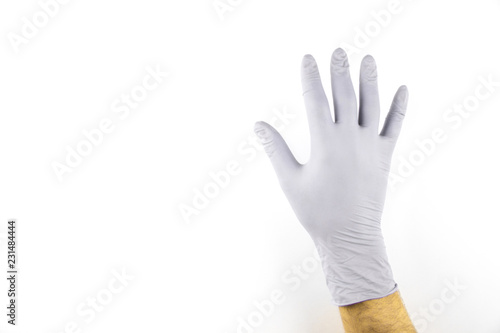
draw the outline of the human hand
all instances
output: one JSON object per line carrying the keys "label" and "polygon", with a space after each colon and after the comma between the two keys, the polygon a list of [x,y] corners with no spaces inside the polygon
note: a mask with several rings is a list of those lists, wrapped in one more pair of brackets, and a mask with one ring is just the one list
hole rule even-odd
{"label": "human hand", "polygon": [[309,162],[303,165],[297,162],[281,135],[269,124],[262,122],[255,123],[255,131],[271,161],[283,190],[298,219],[311,236],[319,252],[327,281],[334,303],[341,306],[386,296],[397,290],[387,256],[381,229],[381,221],[392,154],[401,128],[407,106],[408,92],[406,86],[401,86],[395,95],[382,131],[378,133],[380,112],[376,63],[370,55],[362,60],[360,75],[360,96],[359,117],[356,97],[350,76],[347,56],[343,49],[336,49],[332,55],[330,67],[335,123],[332,119],[328,100],[323,89],[316,63],[312,56],[306,55],[302,62],[302,85],[311,138],[311,150]]}

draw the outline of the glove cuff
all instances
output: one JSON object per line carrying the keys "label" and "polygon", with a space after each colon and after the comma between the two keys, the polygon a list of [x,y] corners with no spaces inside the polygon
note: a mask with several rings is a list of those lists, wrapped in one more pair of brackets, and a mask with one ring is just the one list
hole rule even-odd
{"label": "glove cuff", "polygon": [[319,242],[315,242],[321,261],[323,270],[325,274],[327,287],[330,291],[332,298],[332,303],[338,306],[344,306],[372,299],[382,298],[391,294],[398,290],[398,286],[393,277],[391,266],[390,266],[384,245],[378,247],[369,251],[363,252],[344,254],[341,258],[330,249]]}

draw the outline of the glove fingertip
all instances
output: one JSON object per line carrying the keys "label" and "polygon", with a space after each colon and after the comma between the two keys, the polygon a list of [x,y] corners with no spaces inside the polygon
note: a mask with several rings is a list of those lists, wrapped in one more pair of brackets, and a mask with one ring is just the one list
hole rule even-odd
{"label": "glove fingertip", "polygon": [[262,129],[266,128],[265,127],[265,122],[261,121],[257,121],[256,123],[255,121],[254,128],[254,132],[256,133]]}
{"label": "glove fingertip", "polygon": [[272,131],[269,125],[263,121],[259,121],[255,123],[254,127],[254,131],[256,135],[260,140],[262,144],[269,142],[272,136]]}

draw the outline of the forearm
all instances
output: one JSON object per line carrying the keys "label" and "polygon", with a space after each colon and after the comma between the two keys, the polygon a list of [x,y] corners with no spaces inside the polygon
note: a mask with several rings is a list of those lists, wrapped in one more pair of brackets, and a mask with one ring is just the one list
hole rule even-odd
{"label": "forearm", "polygon": [[392,294],[382,298],[370,300],[346,306],[340,306],[339,309],[344,327],[346,333],[363,333],[368,332],[379,333],[415,333],[417,332],[412,323],[398,291]]}

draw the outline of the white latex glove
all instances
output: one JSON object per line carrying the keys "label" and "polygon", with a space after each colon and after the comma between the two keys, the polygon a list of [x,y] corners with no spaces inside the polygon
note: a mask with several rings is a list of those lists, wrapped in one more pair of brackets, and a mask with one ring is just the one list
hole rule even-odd
{"label": "white latex glove", "polygon": [[360,76],[360,98],[359,117],[356,97],[350,77],[347,54],[340,48],[333,52],[330,65],[335,121],[333,123],[328,100],[322,86],[316,62],[311,55],[306,55],[302,62],[302,79],[303,95],[307,112],[311,139],[310,161],[304,165],[298,163],[280,134],[269,124],[262,122],[255,123],[255,131],[271,161],[283,190],[297,217],[313,239],[319,253],[333,303],[342,306],[386,296],[397,290],[387,256],[381,228],[381,221],[392,154],[404,119],[408,97],[407,87],[401,86],[396,93],[382,131],[378,133],[380,113],[376,65],[372,56],[366,56],[362,61]]}

